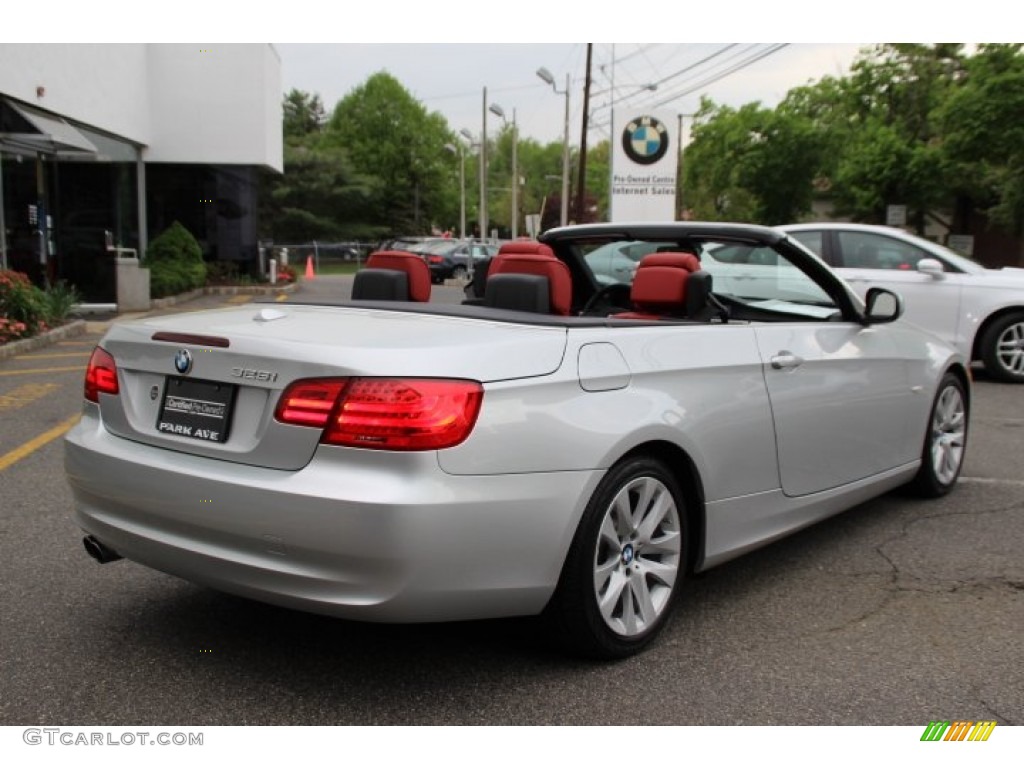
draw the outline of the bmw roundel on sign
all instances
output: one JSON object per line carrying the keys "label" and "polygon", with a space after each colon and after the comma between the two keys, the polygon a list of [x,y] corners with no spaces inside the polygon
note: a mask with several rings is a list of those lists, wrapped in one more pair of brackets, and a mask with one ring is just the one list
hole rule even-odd
{"label": "bmw roundel on sign", "polygon": [[643,165],[649,165],[658,162],[667,152],[669,145],[669,134],[663,123],[651,116],[641,116],[629,122],[624,129],[622,136],[622,145],[626,154],[633,162]]}

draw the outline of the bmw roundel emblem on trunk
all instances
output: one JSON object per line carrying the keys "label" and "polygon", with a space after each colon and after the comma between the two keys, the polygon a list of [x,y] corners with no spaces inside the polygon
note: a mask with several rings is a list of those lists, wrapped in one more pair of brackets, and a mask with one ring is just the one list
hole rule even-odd
{"label": "bmw roundel emblem on trunk", "polygon": [[185,349],[179,349],[174,358],[174,366],[178,373],[185,375],[191,370],[193,362],[192,356],[189,350]]}
{"label": "bmw roundel emblem on trunk", "polygon": [[669,135],[667,129],[660,121],[653,117],[645,115],[634,119],[629,122],[622,133],[622,146],[625,153],[633,162],[643,165],[649,165],[657,162],[665,155],[669,147]]}

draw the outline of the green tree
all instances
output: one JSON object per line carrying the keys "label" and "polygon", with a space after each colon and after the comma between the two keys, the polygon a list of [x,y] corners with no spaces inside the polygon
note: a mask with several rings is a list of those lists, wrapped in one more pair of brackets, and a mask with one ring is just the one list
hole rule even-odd
{"label": "green tree", "polygon": [[319,133],[326,119],[325,110],[318,94],[312,94],[293,88],[285,97],[283,103],[283,135],[285,140],[302,138],[315,133]]}
{"label": "green tree", "polygon": [[838,120],[847,120],[848,126],[836,132],[845,139],[835,164],[832,189],[837,211],[867,221],[884,221],[886,207],[891,204],[908,205],[911,224],[923,232],[926,217],[949,208],[953,201],[952,184],[942,153],[937,115],[963,76],[965,63],[962,44],[949,43],[931,46],[918,44],[883,44],[864,52],[855,62],[842,88],[844,95],[830,123],[834,129]]}
{"label": "green tree", "polygon": [[[1024,227],[1024,93],[1024,57],[1021,44],[995,44],[980,46],[978,53],[967,61],[965,76],[938,111],[937,116],[943,132],[943,149],[967,211],[977,206],[995,223],[1019,233]],[[958,229],[966,231],[965,222],[958,222]]]}
{"label": "green tree", "polygon": [[813,121],[796,111],[788,109],[769,110],[754,102],[737,109],[717,105],[705,98],[694,121],[693,138],[684,155],[684,204],[697,218],[751,221],[768,224],[779,224],[796,219],[811,208],[813,185],[822,161],[824,142]]}
{"label": "green tree", "polygon": [[429,113],[391,74],[381,72],[373,75],[338,102],[326,127],[324,138],[326,145],[346,149],[356,173],[375,180],[367,208],[368,224],[397,233],[423,233],[438,221],[449,223],[457,219],[458,201],[457,180],[453,181],[451,156],[445,151],[445,145],[456,140],[443,116],[436,112]]}
{"label": "green tree", "polygon": [[284,149],[285,174],[265,179],[261,219],[264,223],[263,234],[279,243],[302,243],[314,240],[377,240],[387,232],[388,228],[370,223],[372,218],[369,202],[374,196],[375,180],[356,173],[347,152],[343,148],[328,146],[312,137],[300,141],[288,140]]}

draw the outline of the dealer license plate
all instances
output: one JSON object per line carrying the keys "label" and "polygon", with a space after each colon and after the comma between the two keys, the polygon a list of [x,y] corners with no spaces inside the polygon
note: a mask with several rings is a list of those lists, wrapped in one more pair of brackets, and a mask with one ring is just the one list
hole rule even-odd
{"label": "dealer license plate", "polygon": [[227,440],[236,389],[235,385],[174,377],[168,376],[166,382],[163,399],[157,423],[157,431],[205,441],[223,442]]}

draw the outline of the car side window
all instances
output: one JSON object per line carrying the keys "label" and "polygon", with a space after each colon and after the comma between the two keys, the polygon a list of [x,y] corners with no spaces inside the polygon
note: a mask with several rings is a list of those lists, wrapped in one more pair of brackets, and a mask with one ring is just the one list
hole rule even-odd
{"label": "car side window", "polygon": [[910,244],[875,233],[865,232],[842,231],[837,234],[843,258],[842,266],[850,268],[915,271],[919,261],[930,256],[925,251]]}
{"label": "car side window", "polygon": [[820,257],[824,258],[824,233],[820,230],[809,230],[805,231],[790,232],[789,235],[804,246]]}

